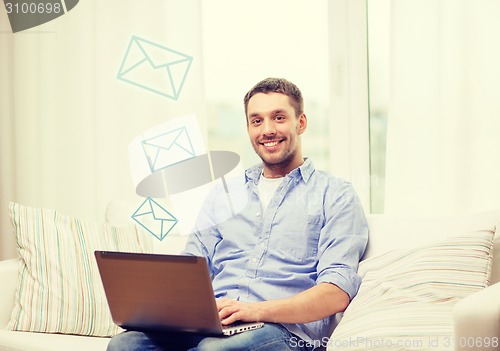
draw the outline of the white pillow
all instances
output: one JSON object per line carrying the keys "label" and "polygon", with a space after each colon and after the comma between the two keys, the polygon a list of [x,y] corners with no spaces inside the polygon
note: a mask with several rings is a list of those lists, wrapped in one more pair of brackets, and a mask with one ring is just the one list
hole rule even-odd
{"label": "white pillow", "polygon": [[370,231],[368,246],[363,258],[364,259],[377,256],[393,249],[410,248],[418,247],[446,239],[451,235],[476,231],[486,229],[490,229],[494,230],[495,226],[500,220],[500,210],[483,212],[465,215],[433,216],[405,215],[375,214],[367,214],[367,218]]}
{"label": "white pillow", "polygon": [[79,219],[61,214],[55,210],[31,208],[11,202],[9,206],[10,214],[17,240],[19,255],[19,285],[16,292],[15,303],[7,329],[12,330],[102,336],[111,336],[121,331],[112,321],[95,260],[94,250],[102,250],[139,252],[152,252],[152,245],[149,235],[133,225],[119,227],[83,221]]}
{"label": "white pillow", "polygon": [[329,341],[329,349],[334,350],[450,350],[454,350],[452,311],[456,302],[468,295],[486,287],[490,281],[494,230],[481,230],[412,249],[397,249],[361,262],[359,272],[363,279],[359,292],[348,307]]}

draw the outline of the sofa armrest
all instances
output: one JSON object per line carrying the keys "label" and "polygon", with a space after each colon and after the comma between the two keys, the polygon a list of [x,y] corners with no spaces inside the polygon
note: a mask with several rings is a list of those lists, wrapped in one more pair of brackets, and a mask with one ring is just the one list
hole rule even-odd
{"label": "sofa armrest", "polygon": [[17,288],[18,272],[18,259],[1,260],[0,263],[0,329],[4,329],[10,319],[12,310],[14,305],[16,288]]}
{"label": "sofa armrest", "polygon": [[455,305],[454,312],[455,346],[455,350],[498,350],[500,347],[500,282],[464,298]]}

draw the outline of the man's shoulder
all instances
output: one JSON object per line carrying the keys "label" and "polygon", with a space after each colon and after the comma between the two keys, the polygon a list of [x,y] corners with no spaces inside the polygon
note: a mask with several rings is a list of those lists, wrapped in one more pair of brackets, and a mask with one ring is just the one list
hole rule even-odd
{"label": "man's shoulder", "polygon": [[343,177],[336,175],[324,170],[320,170],[316,169],[312,175],[311,179],[316,182],[320,182],[328,186],[332,186],[337,188],[352,188],[352,182],[347,179]]}
{"label": "man's shoulder", "polygon": [[313,181],[318,181],[327,182],[330,184],[344,184],[348,185],[351,183],[345,178],[341,177],[323,169],[316,168],[313,162],[310,158],[305,158],[303,165],[299,167],[301,176],[306,182],[310,179],[313,179]]}

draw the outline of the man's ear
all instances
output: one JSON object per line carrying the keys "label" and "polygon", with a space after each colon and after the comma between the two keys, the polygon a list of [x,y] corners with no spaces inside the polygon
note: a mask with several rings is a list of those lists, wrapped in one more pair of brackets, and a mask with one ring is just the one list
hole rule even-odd
{"label": "man's ear", "polygon": [[307,118],[305,114],[303,113],[299,116],[298,121],[297,132],[299,135],[303,133],[306,130],[307,126]]}

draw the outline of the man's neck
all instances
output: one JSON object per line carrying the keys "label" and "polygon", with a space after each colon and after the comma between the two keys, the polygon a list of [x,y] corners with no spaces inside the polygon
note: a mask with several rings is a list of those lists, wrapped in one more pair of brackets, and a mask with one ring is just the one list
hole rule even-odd
{"label": "man's neck", "polygon": [[276,164],[269,164],[263,163],[263,176],[266,178],[280,178],[285,176],[295,169],[299,167],[304,163],[304,159],[301,158],[294,162],[290,162],[288,165]]}

